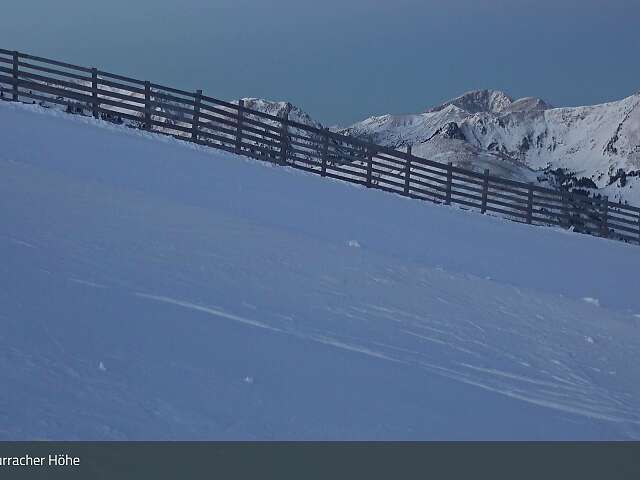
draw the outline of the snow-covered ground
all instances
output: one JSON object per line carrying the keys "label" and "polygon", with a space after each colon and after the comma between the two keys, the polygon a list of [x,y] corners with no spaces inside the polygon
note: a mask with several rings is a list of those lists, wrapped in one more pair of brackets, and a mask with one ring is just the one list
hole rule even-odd
{"label": "snow-covered ground", "polygon": [[130,129],[41,108],[0,103],[0,439],[640,439],[640,297],[638,293],[639,247],[549,228],[533,227],[336,182]]}

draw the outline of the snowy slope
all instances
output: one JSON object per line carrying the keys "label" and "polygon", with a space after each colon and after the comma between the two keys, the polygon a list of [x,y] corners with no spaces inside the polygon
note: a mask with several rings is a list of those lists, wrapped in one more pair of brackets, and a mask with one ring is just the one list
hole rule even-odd
{"label": "snowy slope", "polygon": [[12,439],[364,439],[640,439],[640,298],[637,294],[639,247],[547,228],[527,226],[335,182],[135,130],[49,110],[0,102],[0,437]]}
{"label": "snowy slope", "polygon": [[591,182],[572,183],[568,186],[591,186],[593,191],[636,205],[640,204],[640,92],[617,102],[593,106],[569,108],[553,108],[541,99],[530,97],[515,101],[503,92],[492,90],[472,91],[418,115],[387,115],[369,118],[341,131],[347,134],[369,139],[394,148],[412,145],[414,154],[438,161],[449,162],[480,171],[487,168],[498,174],[519,180],[534,181],[539,177],[543,183],[557,184],[559,179],[548,170],[564,169],[563,175],[572,174],[577,180],[584,178]]}

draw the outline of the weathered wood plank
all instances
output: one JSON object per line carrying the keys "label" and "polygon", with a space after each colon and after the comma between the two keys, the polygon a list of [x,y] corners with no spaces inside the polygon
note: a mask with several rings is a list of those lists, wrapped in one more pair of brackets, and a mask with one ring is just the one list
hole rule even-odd
{"label": "weathered wood plank", "polygon": [[74,72],[67,72],[49,67],[38,65],[33,64],[28,62],[19,61],[19,66],[22,71],[27,70],[35,70],[40,72],[49,73],[58,76],[67,78],[71,78],[83,81],[89,81],[90,77],[86,75],[79,74]]}
{"label": "weathered wood plank", "polygon": [[42,63],[54,65],[74,70],[82,71],[87,73],[91,73],[91,68],[75,65],[64,62],[59,61],[23,53],[20,53],[20,57],[28,59]]}

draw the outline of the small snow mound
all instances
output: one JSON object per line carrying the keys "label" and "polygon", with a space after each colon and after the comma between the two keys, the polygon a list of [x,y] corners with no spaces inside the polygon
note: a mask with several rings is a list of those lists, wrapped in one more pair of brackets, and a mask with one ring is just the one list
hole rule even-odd
{"label": "small snow mound", "polygon": [[594,339],[590,336],[586,336],[585,339],[586,342],[592,344],[596,343],[595,342]]}
{"label": "small snow mound", "polygon": [[99,370],[105,372],[107,370],[103,362],[101,361],[100,361],[98,366]]}
{"label": "small snow mound", "polygon": [[600,305],[599,300],[595,298],[589,297],[584,297],[583,300],[584,301],[597,307],[601,306]]}
{"label": "small snow mound", "polygon": [[356,240],[349,240],[347,244],[349,247],[354,248],[359,248],[361,247],[360,243]]}

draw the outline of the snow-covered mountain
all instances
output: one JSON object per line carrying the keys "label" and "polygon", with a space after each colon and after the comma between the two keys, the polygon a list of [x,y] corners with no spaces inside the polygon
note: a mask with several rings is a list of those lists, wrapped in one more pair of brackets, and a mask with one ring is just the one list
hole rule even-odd
{"label": "snow-covered mountain", "polygon": [[640,205],[640,92],[620,101],[591,106],[566,108],[553,108],[542,99],[530,97],[514,100],[503,92],[494,90],[481,90],[471,92],[417,114],[376,116],[366,119],[340,131],[345,134],[365,139],[395,148],[404,148],[411,145],[414,154],[437,161],[448,162],[477,170],[488,168],[495,174],[517,179],[565,186],[608,195],[613,199]]}
{"label": "snow-covered mountain", "polygon": [[[287,118],[298,123],[318,128],[322,128],[321,123],[316,121],[305,111],[289,102],[283,101],[273,101],[256,98],[243,98],[244,106],[249,109],[258,111],[282,118]],[[238,100],[232,102],[237,104]]]}

